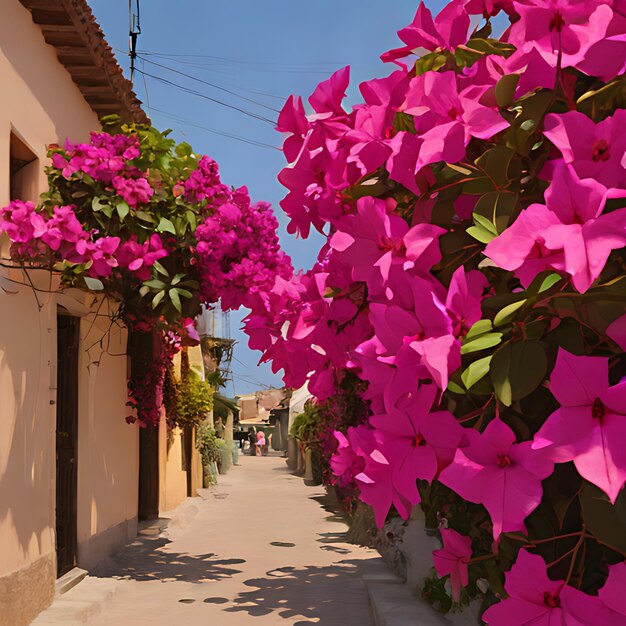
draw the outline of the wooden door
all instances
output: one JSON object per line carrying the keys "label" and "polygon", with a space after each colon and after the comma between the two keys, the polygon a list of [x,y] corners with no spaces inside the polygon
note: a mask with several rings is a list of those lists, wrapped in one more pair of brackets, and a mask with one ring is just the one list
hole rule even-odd
{"label": "wooden door", "polygon": [[59,314],[57,318],[57,374],[56,429],[56,535],[57,573],[59,577],[71,570],[76,564],[77,528],[77,451],[78,397],[79,318]]}

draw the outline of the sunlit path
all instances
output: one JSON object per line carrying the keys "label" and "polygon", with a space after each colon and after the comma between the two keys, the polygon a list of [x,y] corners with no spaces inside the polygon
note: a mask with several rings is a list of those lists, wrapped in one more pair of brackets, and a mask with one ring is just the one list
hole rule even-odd
{"label": "sunlit path", "polygon": [[[324,496],[324,489],[306,487],[301,479],[288,473],[282,458],[254,458],[245,456],[226,476],[222,476],[218,487],[203,491],[203,497],[189,500],[178,509],[162,535],[142,538],[102,565],[96,573],[99,577],[118,579],[113,600],[88,624],[129,624],[139,625],[182,624],[289,624],[366,625],[371,623],[366,593],[361,580],[363,574],[386,571],[375,551],[345,543],[343,535],[347,527],[339,517],[324,509],[317,499]],[[79,598],[81,585],[70,593]]]}

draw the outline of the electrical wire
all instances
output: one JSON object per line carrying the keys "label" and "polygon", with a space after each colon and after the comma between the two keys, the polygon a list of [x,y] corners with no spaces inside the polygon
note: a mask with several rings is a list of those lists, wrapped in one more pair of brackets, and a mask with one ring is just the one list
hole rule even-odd
{"label": "electrical wire", "polygon": [[257,147],[280,151],[280,148],[277,147],[270,144],[255,140],[231,133],[204,126],[195,122],[181,117],[169,112],[151,106],[151,110],[159,113],[165,117],[185,125],[200,129],[219,136],[235,140]]}
{"label": "electrical wire", "polygon": [[280,110],[274,108],[250,98],[241,95],[236,92],[216,84],[186,73],[148,59],[139,54],[138,57],[143,61],[155,66],[156,66],[198,82],[212,87],[219,90],[261,107],[276,113],[280,113]]}
{"label": "electrical wire", "polygon": [[287,63],[280,63],[264,61],[258,61],[240,60],[210,55],[170,53],[164,53],[145,50],[141,50],[140,53],[145,56],[154,56],[173,60],[180,59],[182,63],[186,59],[191,59],[193,62],[200,63],[204,60],[206,65],[214,64],[239,67],[247,67],[256,71],[298,73],[327,73],[331,67],[338,67],[344,65],[343,63],[327,61],[323,62]]}
{"label": "electrical wire", "polygon": [[272,125],[276,125],[276,121],[255,113],[217,99],[202,93],[169,80],[142,70],[136,69],[136,71],[146,76],[158,81],[214,103],[219,105],[239,112],[245,115],[258,120],[263,121]]}

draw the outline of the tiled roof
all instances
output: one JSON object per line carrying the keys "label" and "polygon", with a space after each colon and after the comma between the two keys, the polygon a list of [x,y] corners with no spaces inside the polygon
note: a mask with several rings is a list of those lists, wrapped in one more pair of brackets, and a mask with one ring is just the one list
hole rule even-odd
{"label": "tiled roof", "polygon": [[88,103],[99,117],[111,114],[118,114],[125,121],[145,123],[149,121],[141,106],[141,102],[134,93],[131,82],[125,77],[86,0],[20,0],[21,4],[30,10],[34,23],[40,27],[47,43],[56,49],[59,61],[66,69]]}

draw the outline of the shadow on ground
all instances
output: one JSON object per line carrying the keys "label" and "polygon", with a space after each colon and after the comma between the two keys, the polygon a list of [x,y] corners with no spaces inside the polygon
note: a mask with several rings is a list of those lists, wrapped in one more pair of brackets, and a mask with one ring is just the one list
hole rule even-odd
{"label": "shadow on ground", "polygon": [[90,575],[100,577],[109,577],[128,580],[145,581],[179,581],[197,583],[209,582],[231,577],[243,571],[229,566],[246,563],[244,559],[236,558],[224,559],[213,553],[197,555],[169,551],[166,546],[172,542],[162,536],[153,538],[140,538],[97,567]]}
{"label": "shadow on ground", "polygon": [[259,617],[274,613],[284,619],[303,618],[299,621],[293,622],[294,626],[313,624],[325,626],[336,626],[340,624],[369,624],[371,619],[368,604],[363,602],[363,587],[362,576],[374,571],[377,561],[373,558],[369,560],[344,560],[328,567],[308,566],[300,569],[288,566],[275,569],[268,572],[265,578],[248,579],[244,584],[254,589],[239,594],[232,602],[233,606],[223,609],[227,612],[237,612],[246,613],[250,617]]}

